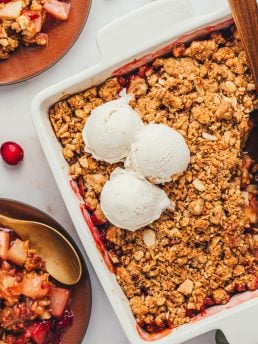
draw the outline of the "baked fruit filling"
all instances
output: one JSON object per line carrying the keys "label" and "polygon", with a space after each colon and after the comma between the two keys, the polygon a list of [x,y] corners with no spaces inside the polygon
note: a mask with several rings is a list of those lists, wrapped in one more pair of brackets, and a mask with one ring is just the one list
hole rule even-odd
{"label": "baked fruit filling", "polygon": [[[93,87],[58,102],[51,107],[49,115],[55,133],[63,148],[63,154],[70,166],[71,177],[77,184],[93,223],[96,227],[95,238],[101,240],[107,256],[112,263],[117,280],[128,299],[130,306],[139,326],[151,333],[182,325],[209,306],[227,303],[233,294],[258,288],[257,262],[258,258],[257,195],[258,164],[246,149],[246,142],[255,123],[255,109],[257,105],[254,82],[247,65],[246,56],[236,31],[232,26],[228,31],[212,33],[208,38],[185,45],[175,46],[167,56],[158,58],[128,75],[112,77],[97,87]],[[109,164],[95,159],[84,151],[85,147],[82,137],[82,130],[92,110],[102,104],[118,98],[122,87],[133,96],[130,104],[139,114],[144,123],[161,123],[177,130],[185,138],[191,154],[191,162],[185,172],[174,176],[171,181],[160,186],[175,203],[175,212],[165,211],[158,220],[147,226],[134,232],[127,231],[110,224],[106,219],[100,207],[99,198],[102,189],[115,167],[123,167],[122,163]],[[253,145],[257,145],[257,138]]]}
{"label": "baked fruit filling", "polygon": [[0,344],[61,344],[61,333],[72,323],[73,313],[69,308],[69,304],[71,300],[70,290],[58,284],[49,275],[46,271],[44,262],[37,252],[29,247],[29,241],[23,241],[12,231],[3,227],[0,231]]}

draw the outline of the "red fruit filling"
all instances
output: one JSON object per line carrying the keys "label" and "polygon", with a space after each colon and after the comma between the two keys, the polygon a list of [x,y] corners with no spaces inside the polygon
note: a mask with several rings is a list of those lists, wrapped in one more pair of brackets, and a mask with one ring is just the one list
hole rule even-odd
{"label": "red fruit filling", "polygon": [[70,291],[66,289],[62,288],[55,287],[51,287],[50,292],[50,302],[51,314],[56,317],[60,317],[64,314],[65,310],[67,307],[70,296]]}
{"label": "red fruit filling", "polygon": [[33,340],[36,344],[45,344],[47,341],[51,328],[51,321],[42,321],[44,322],[39,322],[35,323],[28,327],[27,332],[26,330],[27,333]]}

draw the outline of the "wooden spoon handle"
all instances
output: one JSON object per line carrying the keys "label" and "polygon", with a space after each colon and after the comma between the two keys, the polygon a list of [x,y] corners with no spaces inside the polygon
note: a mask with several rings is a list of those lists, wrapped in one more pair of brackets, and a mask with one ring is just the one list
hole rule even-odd
{"label": "wooden spoon handle", "polygon": [[228,0],[231,8],[234,20],[236,25],[243,45],[246,53],[247,57],[254,79],[256,87],[256,91],[258,91],[258,11],[257,4],[256,0]]}

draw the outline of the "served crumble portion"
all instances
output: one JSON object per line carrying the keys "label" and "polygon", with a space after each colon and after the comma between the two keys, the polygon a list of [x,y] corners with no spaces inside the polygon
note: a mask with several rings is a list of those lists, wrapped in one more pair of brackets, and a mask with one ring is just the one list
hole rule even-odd
{"label": "served crumble portion", "polygon": [[44,31],[46,24],[50,24],[54,20],[65,20],[68,18],[70,7],[70,3],[57,0],[0,0],[0,60],[4,60],[9,58],[11,53],[13,53],[21,44],[25,46],[46,46],[48,43],[48,34]]}
{"label": "served crumble portion", "polygon": [[[244,51],[236,31],[232,28],[225,32],[215,32],[207,39],[193,42],[188,46],[176,46],[168,56],[158,58],[128,75],[110,78],[97,87],[93,87],[58,102],[50,110],[50,119],[56,135],[63,147],[63,155],[69,164],[72,178],[76,181],[92,220],[99,232],[115,270],[116,277],[128,299],[138,324],[149,333],[175,327],[190,321],[191,317],[214,304],[226,304],[232,294],[247,290],[255,290],[258,286],[257,261],[258,257],[257,202],[257,180],[258,164],[247,155],[241,153],[251,129],[249,115],[257,105],[254,82],[248,68]],[[174,176],[172,181],[161,186],[177,206],[174,212],[167,211],[155,222],[136,232],[130,232],[116,227],[106,221],[99,204],[100,193],[111,172],[122,163],[110,164],[93,159],[84,149],[82,130],[91,110],[101,104],[119,97],[119,93],[124,86],[134,97],[129,104],[139,113],[144,123],[163,123],[179,131],[187,141],[191,154],[191,163],[184,173]]]}
{"label": "served crumble portion", "polygon": [[71,324],[73,318],[73,314],[69,307],[71,296],[70,290],[62,287],[55,282],[47,272],[44,260],[37,254],[36,250],[30,248],[29,241],[22,241],[12,230],[4,228],[0,228],[0,344],[48,344],[52,343],[61,344],[61,335],[66,328]]}

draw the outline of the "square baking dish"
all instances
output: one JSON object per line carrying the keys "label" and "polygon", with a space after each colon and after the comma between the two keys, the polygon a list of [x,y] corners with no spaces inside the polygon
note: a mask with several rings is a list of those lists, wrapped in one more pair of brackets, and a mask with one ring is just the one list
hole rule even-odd
{"label": "square baking dish", "polygon": [[82,243],[119,320],[131,344],[142,344],[151,340],[158,344],[173,344],[180,343],[214,329],[222,329],[231,344],[258,344],[257,320],[258,312],[258,291],[241,293],[233,297],[227,305],[208,308],[204,316],[198,315],[189,323],[174,329],[165,336],[157,335],[151,338],[138,330],[135,319],[130,309],[128,301],[116,280],[115,276],[108,268],[96,244],[89,228],[81,211],[83,201],[74,190],[68,170],[68,165],[63,156],[61,148],[52,128],[48,115],[49,107],[62,98],[68,95],[79,92],[89,87],[99,84],[111,76],[126,73],[169,51],[174,44],[180,42],[188,42],[215,30],[227,28],[232,22],[227,2],[223,0],[215,1],[187,0],[158,0],[118,19],[104,27],[98,34],[97,39],[98,46],[102,56],[100,61],[92,67],[40,92],[33,101],[31,109],[33,121],[43,149],[57,184]]}

